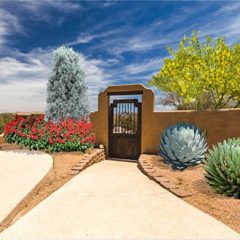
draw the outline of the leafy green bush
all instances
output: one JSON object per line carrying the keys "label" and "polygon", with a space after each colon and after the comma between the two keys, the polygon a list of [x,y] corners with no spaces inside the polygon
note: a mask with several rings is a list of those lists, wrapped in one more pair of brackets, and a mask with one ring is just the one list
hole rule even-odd
{"label": "leafy green bush", "polygon": [[14,120],[15,118],[15,114],[9,113],[1,113],[0,116],[0,134],[4,132],[4,128],[5,124],[9,122]]}
{"label": "leafy green bush", "polygon": [[93,131],[93,127],[88,118],[79,120],[67,119],[58,123],[55,123],[51,121],[46,122],[44,119],[44,115],[40,115],[39,117],[35,118],[32,116],[25,118],[16,115],[16,119],[5,126],[4,133],[5,141],[9,143],[16,143],[23,146],[28,146],[30,150],[46,150],[51,152],[68,151],[78,151],[85,152],[89,148],[93,147],[95,139],[95,136]]}
{"label": "leafy green bush", "polygon": [[217,145],[212,147],[212,148],[207,155],[205,162],[204,160],[206,173],[205,177],[206,177],[210,186],[218,193],[223,194],[227,196],[235,196],[236,198],[240,198],[240,138],[236,139],[230,139],[226,140],[222,143],[218,143]]}
{"label": "leafy green bush", "polygon": [[183,170],[187,167],[196,165],[200,163],[204,159],[207,148],[207,144],[204,135],[200,129],[193,124],[189,123],[176,123],[178,124],[172,125],[165,129],[161,137],[160,144],[160,154],[164,159],[164,163],[171,164],[173,169]]}

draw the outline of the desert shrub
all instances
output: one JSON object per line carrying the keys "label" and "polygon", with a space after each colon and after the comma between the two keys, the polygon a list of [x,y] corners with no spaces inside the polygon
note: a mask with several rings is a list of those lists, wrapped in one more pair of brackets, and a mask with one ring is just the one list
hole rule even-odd
{"label": "desert shrub", "polygon": [[240,107],[240,73],[240,66],[239,62],[240,54],[240,44],[238,43],[228,45],[226,41],[223,37],[219,37],[216,39],[212,39],[209,35],[204,42],[200,40],[199,33],[194,30],[191,37],[184,36],[184,37],[179,44],[179,48],[175,51],[170,47],[168,48],[170,57],[164,59],[164,65],[156,75],[152,77],[149,83],[153,86],[166,93],[170,94],[169,104],[174,105],[179,109],[195,109],[199,110],[206,109],[219,109],[229,107]]}
{"label": "desert shrub", "polygon": [[1,114],[0,115],[0,134],[4,132],[4,128],[5,124],[9,122],[14,120],[15,118],[15,114],[9,113],[3,113]]}
{"label": "desert shrub", "polygon": [[9,143],[16,143],[22,146],[28,146],[30,150],[46,150],[51,152],[68,151],[79,151],[83,152],[94,145],[95,137],[92,125],[87,117],[80,120],[66,119],[57,123],[49,120],[47,123],[44,119],[44,115],[40,115],[39,117],[35,118],[32,116],[25,118],[17,115],[15,120],[7,124],[6,125],[4,131],[5,141]]}
{"label": "desert shrub", "polygon": [[227,196],[235,196],[236,198],[240,198],[240,138],[236,139],[230,139],[226,140],[222,143],[215,145],[210,149],[205,161],[204,160],[206,173],[205,177],[206,177],[210,186],[218,193],[223,194]]}
{"label": "desert shrub", "polygon": [[160,140],[160,154],[164,159],[164,163],[171,164],[173,169],[183,170],[187,167],[196,165],[200,163],[205,157],[207,149],[207,144],[204,135],[200,129],[193,124],[189,123],[179,123],[170,126],[164,130]]}

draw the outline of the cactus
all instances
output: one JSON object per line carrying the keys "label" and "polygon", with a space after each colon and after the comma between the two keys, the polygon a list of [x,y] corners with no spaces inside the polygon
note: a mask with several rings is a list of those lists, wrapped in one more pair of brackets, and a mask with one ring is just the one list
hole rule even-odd
{"label": "cactus", "polygon": [[183,170],[187,167],[196,165],[200,163],[205,157],[207,149],[207,144],[204,135],[200,129],[193,124],[189,123],[177,123],[177,124],[169,126],[163,133],[160,140],[160,155],[164,158],[164,162],[172,165],[173,170]]}
{"label": "cactus", "polygon": [[205,163],[206,177],[210,186],[218,193],[223,194],[227,196],[235,196],[236,198],[240,198],[240,138],[236,139],[230,139],[226,140],[222,143],[219,143],[210,150],[206,157]]}

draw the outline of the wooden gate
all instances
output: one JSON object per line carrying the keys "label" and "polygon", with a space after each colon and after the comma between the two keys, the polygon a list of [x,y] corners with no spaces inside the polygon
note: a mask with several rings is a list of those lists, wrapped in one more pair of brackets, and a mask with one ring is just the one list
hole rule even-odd
{"label": "wooden gate", "polygon": [[141,103],[136,99],[128,99],[126,100],[115,100],[110,104],[109,115],[109,157],[115,158],[134,159],[138,159],[141,152]]}

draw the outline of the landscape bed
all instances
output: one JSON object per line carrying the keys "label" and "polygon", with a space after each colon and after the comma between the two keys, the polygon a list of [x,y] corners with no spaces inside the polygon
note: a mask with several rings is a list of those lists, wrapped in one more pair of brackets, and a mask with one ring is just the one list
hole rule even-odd
{"label": "landscape bed", "polygon": [[5,142],[5,141],[3,137],[0,137],[0,144],[6,143]]}
{"label": "landscape bed", "polygon": [[5,124],[14,120],[15,118],[15,114],[13,113],[0,113],[0,135],[3,133]]}
{"label": "landscape bed", "polygon": [[[240,233],[240,225],[238,224],[240,221],[240,200],[232,197],[227,197],[220,194],[216,194],[212,188],[210,187],[205,178],[205,172],[203,164],[186,168],[184,171],[176,171],[172,170],[171,166],[163,163],[161,156],[141,154],[141,158],[148,164],[148,167],[140,166],[144,173],[154,180],[154,176],[160,176],[168,180],[168,187],[162,183],[161,185],[171,191],[171,185],[172,186],[178,186],[172,192],[176,195],[180,196],[185,201],[222,222],[236,231]],[[84,154],[79,152],[60,152],[51,154],[54,160],[53,167],[40,183],[31,191],[7,217],[0,225],[0,232],[8,227],[52,193],[63,185],[79,172],[74,170],[75,166],[82,160]],[[8,150],[19,149],[21,145],[4,143],[4,139],[0,137],[0,150]],[[88,149],[86,155],[90,152],[95,150]],[[183,195],[175,194],[182,191]],[[141,161],[138,162],[141,166]]]}
{"label": "landscape bed", "polygon": [[[204,165],[202,164],[188,168],[183,171],[174,171],[170,166],[165,164],[160,156],[154,155],[141,155],[142,161],[149,164],[144,167],[143,165],[139,166],[145,174],[149,176],[151,179],[156,180],[154,176],[161,176],[169,181],[168,185],[178,186],[178,190],[181,190],[188,194],[184,195],[182,199],[195,207],[212,216],[227,225],[234,230],[240,234],[240,210],[240,200],[233,197],[227,197],[220,194],[216,194],[212,188],[210,187],[205,178],[206,173],[204,169]],[[172,191],[174,194],[174,189]]]}

